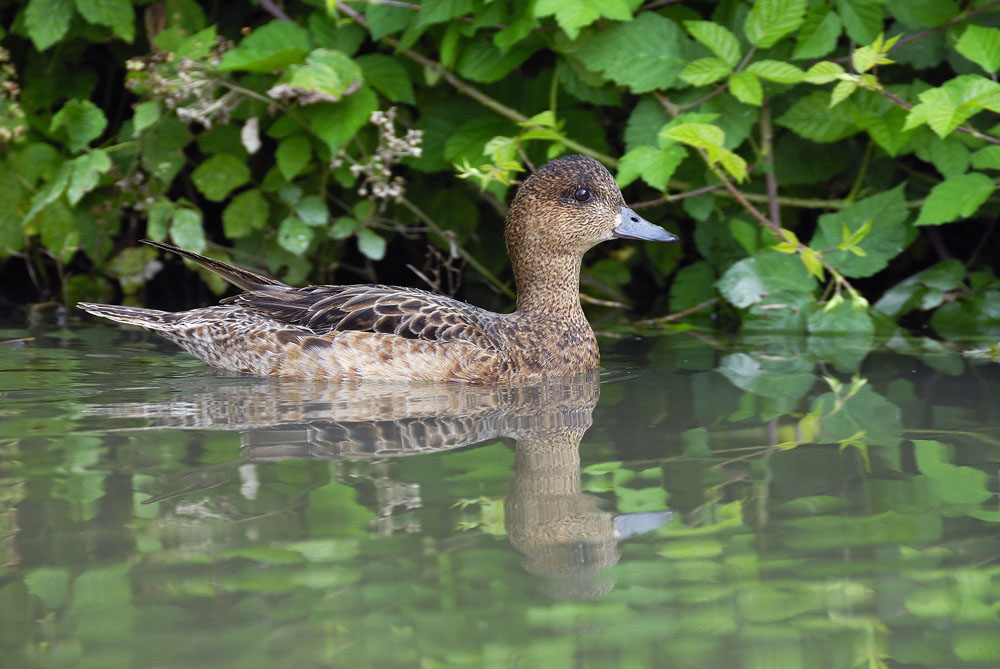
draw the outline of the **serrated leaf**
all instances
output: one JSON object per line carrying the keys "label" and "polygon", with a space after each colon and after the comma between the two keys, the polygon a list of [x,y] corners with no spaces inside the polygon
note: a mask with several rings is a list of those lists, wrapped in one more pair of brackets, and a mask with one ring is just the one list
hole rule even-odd
{"label": "serrated leaf", "polygon": [[823,91],[815,91],[798,100],[781,116],[775,121],[780,125],[788,128],[804,138],[823,143],[837,141],[856,133],[861,129],[841,109],[835,110],[829,108],[830,94]]}
{"label": "serrated leaf", "polygon": [[848,35],[853,41],[859,44],[869,44],[874,41],[883,28],[883,12],[880,0],[836,0],[837,11]]}
{"label": "serrated leaf", "polygon": [[[820,216],[816,231],[808,245],[817,252],[824,254],[824,258],[836,269],[847,277],[868,277],[885,268],[905,247],[908,241],[906,221],[908,217],[904,194],[904,183],[895,188],[858,201],[838,212]],[[845,237],[866,254],[862,256],[840,248]]]}
{"label": "serrated leaf", "polygon": [[683,69],[679,75],[680,79],[695,86],[699,86],[709,84],[717,81],[725,77],[731,72],[731,68],[719,58],[713,57],[706,57],[691,62]]}
{"label": "serrated leaf", "polygon": [[534,18],[539,18],[554,14],[557,23],[573,41],[579,36],[580,29],[591,24],[601,17],[621,21],[630,21],[632,17],[631,7],[626,0],[536,0],[532,12]]}
{"label": "serrated leaf", "polygon": [[364,255],[372,260],[378,261],[383,259],[385,255],[387,243],[385,239],[367,227],[361,227],[356,232],[357,243],[360,251]]}
{"label": "serrated leaf", "polygon": [[74,13],[74,0],[30,0],[25,10],[25,27],[30,38],[38,51],[43,51],[63,38],[67,31]]}
{"label": "serrated leaf", "polygon": [[290,181],[307,166],[312,156],[311,145],[308,137],[301,133],[296,133],[280,141],[275,152],[275,159],[279,170],[286,181]]}
{"label": "serrated leaf", "polygon": [[310,50],[310,40],[308,31],[293,22],[275,20],[256,29],[243,39],[236,48],[224,53],[216,70],[225,71],[244,70],[254,72],[271,72],[279,68],[302,62]]}
{"label": "serrated leaf", "polygon": [[990,75],[995,75],[1000,67],[1000,29],[970,24],[955,45],[955,49],[961,54],[981,67]]}
{"label": "serrated leaf", "polygon": [[763,60],[752,63],[747,67],[747,71],[752,73],[760,78],[777,83],[788,84],[798,83],[805,77],[805,73],[797,67],[786,62],[773,60]]}
{"label": "serrated leaf", "polygon": [[360,67],[365,81],[388,99],[395,102],[415,103],[413,86],[407,71],[396,59],[384,54],[373,53],[357,57],[355,61]]}
{"label": "serrated leaf", "polygon": [[748,14],[744,24],[744,32],[751,43],[761,48],[768,48],[772,46],[785,36],[795,31],[803,23],[806,6],[806,0],[757,0]]}
{"label": "serrated leaf", "polygon": [[858,87],[858,82],[851,80],[842,80],[835,85],[832,91],[829,106],[834,107],[852,94]]}
{"label": "serrated leaf", "polygon": [[139,103],[135,107],[133,118],[133,136],[138,136],[142,131],[151,126],[160,118],[160,107],[158,102],[152,100]]}
{"label": "serrated leaf", "polygon": [[134,23],[135,13],[130,0],[75,0],[77,10],[89,23],[108,26],[115,35],[127,42],[132,42],[135,35],[135,27]]}
{"label": "serrated leaf", "polygon": [[978,169],[993,169],[1000,170],[1000,146],[996,145],[989,145],[973,153],[971,157],[972,166]]}
{"label": "serrated leaf", "polygon": [[75,206],[85,194],[89,193],[97,186],[100,176],[108,172],[112,165],[111,160],[105,152],[100,149],[96,149],[83,154],[72,161],[71,175],[66,192],[67,198],[70,204]]}
{"label": "serrated leaf", "polygon": [[474,81],[487,83],[500,80],[508,75],[543,45],[541,39],[535,36],[518,43],[506,51],[499,48],[490,40],[484,36],[475,40],[463,50],[456,69],[460,75]]}
{"label": "serrated leaf", "polygon": [[210,157],[200,164],[191,174],[191,179],[200,192],[208,199],[217,202],[222,201],[233,190],[249,182],[251,174],[248,166],[238,157],[229,153],[219,153]]}
{"label": "serrated leaf", "polygon": [[675,144],[663,149],[647,145],[637,147],[624,155],[621,159],[616,179],[620,187],[624,187],[639,177],[656,190],[664,191],[670,178],[687,153],[681,146]]}
{"label": "serrated leaf", "polygon": [[890,13],[901,22],[912,28],[918,29],[933,28],[940,26],[959,15],[962,10],[954,0],[888,0],[886,5]]}
{"label": "serrated leaf", "polygon": [[279,226],[278,231],[277,240],[279,245],[286,250],[297,256],[301,256],[309,247],[314,237],[314,233],[313,229],[297,218],[293,216],[289,216],[283,220]]}
{"label": "serrated leaf", "polygon": [[842,28],[840,18],[830,8],[826,3],[819,3],[808,9],[803,23],[796,35],[796,46],[792,56],[795,59],[807,59],[825,56],[834,49]]}
{"label": "serrated leaf", "polygon": [[589,31],[576,42],[578,48],[575,54],[588,69],[603,72],[606,77],[621,85],[629,87],[634,94],[668,88],[675,82],[685,63],[679,47],[684,37],[679,27],[671,20],[653,12],[641,12],[631,22],[613,24],[600,31]]}
{"label": "serrated leaf", "polygon": [[682,123],[665,129],[660,135],[685,144],[702,148],[721,147],[725,138],[725,132],[717,126],[707,123]]}
{"label": "serrated leaf", "polygon": [[816,284],[797,257],[772,251],[763,251],[757,257],[744,259],[731,266],[715,284],[725,299],[738,308],[746,308],[764,299],[769,295],[781,291],[801,293],[811,293]]}
{"label": "serrated leaf", "polygon": [[206,246],[206,241],[202,221],[201,212],[195,209],[184,207],[175,209],[171,218],[170,231],[170,237],[175,244],[182,248],[198,253],[204,253]]}
{"label": "serrated leaf", "polygon": [[329,212],[325,203],[321,197],[314,195],[310,195],[302,198],[295,204],[295,213],[305,224],[313,227],[325,225],[329,219]]}
{"label": "serrated leaf", "polygon": [[335,104],[310,105],[305,110],[310,126],[314,133],[326,143],[332,155],[336,155],[341,146],[352,137],[368,120],[371,113],[377,109],[377,97],[370,88],[365,87]]}
{"label": "serrated leaf", "polygon": [[695,39],[710,50],[731,69],[739,62],[741,51],[738,40],[732,32],[723,26],[711,21],[689,21],[684,21],[684,26]]}
{"label": "serrated leaf", "polygon": [[222,214],[223,230],[228,239],[237,239],[249,236],[258,230],[262,230],[265,226],[269,217],[269,204],[259,189],[253,188],[240,193],[233,198]]}
{"label": "serrated leaf", "polygon": [[74,152],[80,151],[103,133],[107,125],[107,121],[103,112],[89,100],[71,99],[51,118],[50,131],[57,133],[62,138],[67,148]]}
{"label": "serrated leaf", "polygon": [[976,172],[950,177],[932,188],[922,207],[915,225],[937,225],[972,216],[996,188],[993,181],[985,175]]}
{"label": "serrated leaf", "polygon": [[421,3],[417,17],[417,26],[427,26],[448,21],[456,17],[471,13],[475,7],[475,0],[426,0]]}
{"label": "serrated leaf", "polygon": [[845,71],[843,67],[837,63],[826,61],[822,61],[815,64],[806,71],[804,75],[803,80],[809,83],[816,84],[825,84],[837,80]]}
{"label": "serrated leaf", "polygon": [[285,74],[280,78],[278,83],[268,90],[268,95],[276,99],[295,98],[301,105],[309,105],[322,102],[336,102],[356,91],[363,84],[362,69],[347,55],[335,49],[319,48],[309,53],[303,64],[295,64],[289,65]]}
{"label": "serrated leaf", "polygon": [[763,89],[757,76],[751,72],[745,70],[729,77],[729,90],[736,99],[743,103],[755,106],[760,106],[763,101]]}

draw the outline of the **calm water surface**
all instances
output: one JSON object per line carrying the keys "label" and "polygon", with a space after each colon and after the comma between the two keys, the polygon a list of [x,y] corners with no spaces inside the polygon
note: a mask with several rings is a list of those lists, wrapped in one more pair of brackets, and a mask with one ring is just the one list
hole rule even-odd
{"label": "calm water surface", "polygon": [[968,359],[931,342],[896,338],[874,354],[852,340],[777,338],[733,341],[704,333],[674,333],[650,340],[604,340],[605,366],[600,376],[513,388],[369,385],[358,387],[225,376],[146,334],[103,325],[72,323],[0,329],[0,642],[2,667],[415,667],[996,667],[1000,662],[1000,366]]}

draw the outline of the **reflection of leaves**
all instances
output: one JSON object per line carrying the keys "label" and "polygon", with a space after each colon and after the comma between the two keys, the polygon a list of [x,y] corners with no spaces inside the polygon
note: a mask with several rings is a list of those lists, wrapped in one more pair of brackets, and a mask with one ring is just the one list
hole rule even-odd
{"label": "reflection of leaves", "polygon": [[832,392],[824,394],[814,401],[812,410],[821,414],[821,437],[823,441],[837,443],[847,440],[859,439],[868,445],[897,446],[901,440],[903,431],[899,408],[872,390],[867,386],[863,386],[844,401]]}
{"label": "reflection of leaves", "polygon": [[737,353],[725,356],[717,370],[738,387],[769,398],[799,398],[805,395],[814,383],[815,377],[811,371],[813,363],[801,357],[790,357],[783,359],[768,359],[756,358],[744,353]]}
{"label": "reflection of leaves", "polygon": [[935,498],[944,504],[961,505],[978,505],[994,495],[987,489],[988,475],[981,470],[971,467],[954,465],[948,462],[946,446],[938,441],[926,440],[913,440],[918,469],[925,475],[917,478],[915,482],[924,484],[931,500]]}
{"label": "reflection of leaves", "polygon": [[374,514],[356,500],[357,495],[354,489],[337,482],[331,482],[310,492],[308,517],[313,536],[365,536]]}

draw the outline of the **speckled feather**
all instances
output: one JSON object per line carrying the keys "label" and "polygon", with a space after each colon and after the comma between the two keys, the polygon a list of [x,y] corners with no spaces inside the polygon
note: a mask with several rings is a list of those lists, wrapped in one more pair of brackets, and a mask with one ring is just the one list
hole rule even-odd
{"label": "speckled feather", "polygon": [[[211,365],[249,374],[342,380],[377,379],[413,381],[442,380],[485,383],[530,381],[583,373],[597,368],[599,361],[597,342],[579,303],[579,271],[583,253],[596,244],[616,236],[673,241],[672,236],[629,211],[612,176],[597,161],[581,156],[569,156],[546,163],[524,182],[511,205],[505,234],[518,292],[517,311],[500,315],[429,291],[382,285],[318,286],[299,288],[162,243],[151,244],[179,254],[215,272],[244,291],[216,306],[175,313],[140,308],[81,303],[80,308],[100,316],[154,330]],[[642,235],[626,232],[625,218],[654,230],[642,229]]]}

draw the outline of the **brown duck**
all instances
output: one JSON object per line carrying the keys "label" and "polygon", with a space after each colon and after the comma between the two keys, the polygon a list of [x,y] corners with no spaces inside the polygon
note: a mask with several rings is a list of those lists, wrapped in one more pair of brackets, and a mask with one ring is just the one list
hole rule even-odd
{"label": "brown duck", "polygon": [[451,298],[418,289],[381,285],[315,286],[299,288],[162,243],[146,242],[184,256],[216,273],[244,291],[216,306],[177,312],[88,303],[77,305],[92,314],[154,330],[210,365],[250,374],[339,380],[458,381],[477,383],[510,383],[574,375],[595,369],[600,361],[597,342],[579,301],[579,278],[582,255],[595,244],[618,237],[675,243],[678,237],[645,220],[627,206],[613,177],[599,162],[585,156],[567,156],[543,165],[521,185],[509,209],[505,233],[517,290],[517,309],[509,314],[493,313]]}

